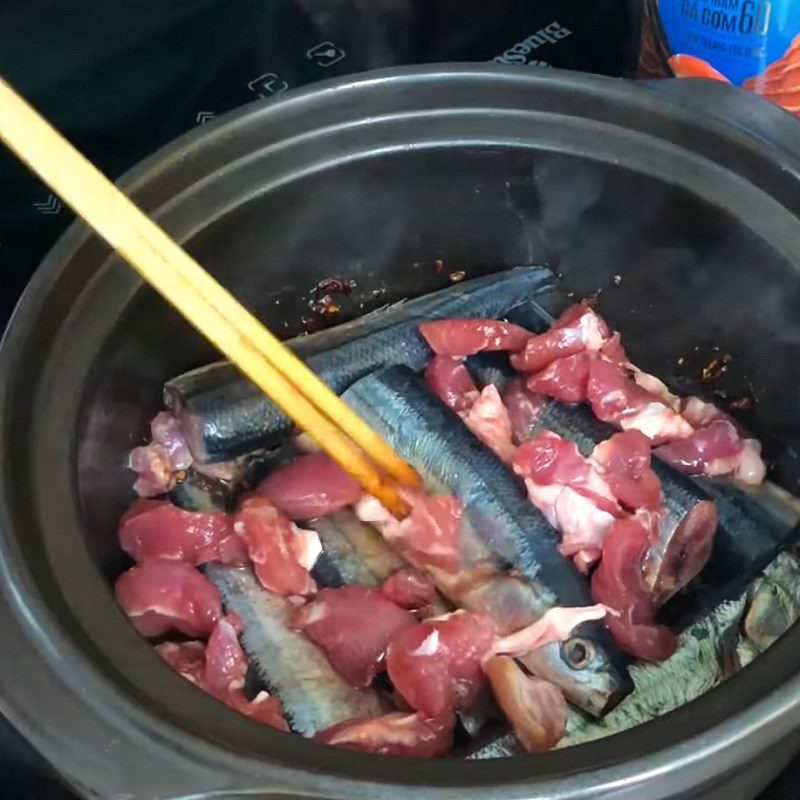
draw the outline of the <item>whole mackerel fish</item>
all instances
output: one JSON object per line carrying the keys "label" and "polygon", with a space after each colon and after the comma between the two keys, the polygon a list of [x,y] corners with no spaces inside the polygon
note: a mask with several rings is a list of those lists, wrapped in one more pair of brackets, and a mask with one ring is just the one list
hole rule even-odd
{"label": "whole mackerel fish", "polygon": [[[520,267],[457,284],[447,288],[366,316],[331,330],[291,340],[288,344],[335,392],[340,393],[356,380],[377,368],[394,364],[403,364],[417,370],[425,366],[433,353],[417,330],[421,321],[453,317],[513,317],[515,321],[542,328],[545,323],[539,305],[527,307],[525,303],[552,289],[553,274],[545,268]],[[200,463],[226,461],[263,447],[272,446],[290,427],[290,422],[259,389],[228,362],[217,362],[183,374],[167,382],[164,389],[165,402],[181,422],[194,458]]]}
{"label": "whole mackerel fish", "polygon": [[[750,487],[730,479],[690,478],[655,457],[651,466],[661,482],[663,500],[669,519],[679,520],[691,506],[703,501],[712,501],[717,509],[718,523],[710,556],[706,564],[694,580],[667,603],[662,612],[663,621],[680,630],[712,612],[724,601],[736,598],[780,552],[795,544],[799,538],[800,501],[770,482],[758,487]],[[590,453],[594,445],[617,431],[596,419],[588,405],[572,406],[554,401],[545,405],[535,423],[573,441],[585,455]],[[662,554],[669,548],[666,540],[661,550]],[[650,565],[657,571],[660,565],[655,562]],[[665,526],[662,531],[672,531],[674,527]]]}
{"label": "whole mackerel fish", "polygon": [[377,716],[384,712],[378,692],[370,688],[360,689],[352,687],[332,668],[323,652],[302,633],[292,630],[288,623],[294,606],[286,599],[273,594],[261,587],[251,569],[212,563],[203,566],[203,572],[219,589],[227,612],[235,612],[243,622],[242,645],[260,679],[281,700],[288,724],[293,731],[309,737],[322,730],[349,719]]}
{"label": "whole mackerel fish", "polygon": [[[693,507],[704,501],[712,501],[716,507],[719,519],[710,557],[696,579],[669,602],[664,610],[665,621],[679,630],[712,611],[724,600],[735,598],[781,552],[796,543],[800,537],[800,500],[769,481],[759,486],[748,486],[732,479],[690,478],[655,457],[651,467],[660,480],[667,517],[662,525],[662,542],[649,566],[657,574],[662,566],[657,557],[669,552],[669,536],[677,530],[677,525]],[[546,402],[534,420],[529,435],[545,428],[575,443],[583,455],[588,456],[596,445],[617,432],[615,428],[597,419],[588,404],[573,405],[551,400]],[[467,358],[466,365],[481,386],[493,382],[501,392],[506,381],[515,374],[504,354],[481,354]]]}
{"label": "whole mackerel fish", "polygon": [[[463,504],[466,523],[462,528],[462,539],[472,533],[494,557],[501,572],[493,580],[505,577],[510,587],[516,584],[523,592],[514,592],[515,599],[526,598],[529,622],[539,617],[546,609],[557,606],[584,606],[592,603],[587,579],[556,551],[560,536],[528,500],[521,482],[501,460],[469,431],[458,416],[442,403],[408,367],[394,366],[361,378],[342,397],[426,479],[445,485]],[[559,685],[569,699],[591,714],[601,716],[630,692],[631,684],[623,660],[602,623],[582,624],[566,642],[539,648],[521,660],[533,672]]]}

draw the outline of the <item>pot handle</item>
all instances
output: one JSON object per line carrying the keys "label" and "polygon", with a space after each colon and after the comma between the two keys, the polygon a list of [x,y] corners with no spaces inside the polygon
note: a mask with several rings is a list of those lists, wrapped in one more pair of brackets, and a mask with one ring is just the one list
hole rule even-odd
{"label": "pot handle", "polygon": [[718,81],[699,79],[674,79],[641,80],[636,82],[644,88],[666,97],[682,106],[716,118],[736,128],[770,146],[784,151],[800,163],[800,120],[780,107],[765,100],[752,92]]}

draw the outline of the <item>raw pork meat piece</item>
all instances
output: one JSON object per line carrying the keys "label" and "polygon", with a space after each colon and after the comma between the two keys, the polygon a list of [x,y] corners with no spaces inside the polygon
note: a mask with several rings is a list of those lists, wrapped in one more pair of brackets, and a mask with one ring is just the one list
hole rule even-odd
{"label": "raw pork meat piece", "polygon": [[177,643],[165,642],[154,647],[158,655],[178,673],[225,704],[256,721],[284,731],[289,731],[279,700],[263,690],[249,701],[243,690],[247,663],[238,641],[236,621],[234,614],[220,620],[212,631],[207,647],[202,642],[196,641]]}
{"label": "raw pork meat piece", "polygon": [[623,513],[606,482],[578,450],[576,445],[549,431],[542,431],[518,447],[513,462],[514,471],[523,478],[531,501],[562,534],[559,550],[565,557],[571,557],[579,570],[586,573],[599,557],[605,536],[616,518]]}
{"label": "raw pork meat piece", "polygon": [[570,356],[554,360],[546,367],[530,376],[527,382],[527,387],[531,392],[541,394],[568,403],[578,403],[586,400],[592,357],[587,352],[582,351]]}
{"label": "raw pork meat piece", "polygon": [[497,388],[492,384],[488,384],[482,391],[469,410],[461,413],[462,418],[467,426],[485,445],[491,449],[504,461],[509,462],[513,456],[515,447],[512,441],[512,424],[507,410],[503,403]]}
{"label": "raw pork meat piece", "polygon": [[183,562],[168,560],[150,560],[129,569],[119,577],[115,585],[115,593],[117,601],[139,633],[148,637],[160,636],[174,629],[191,637],[204,637],[209,635],[222,615],[220,594],[217,588],[192,566]]}
{"label": "raw pork meat piece", "polygon": [[706,426],[698,429],[689,437],[667,443],[656,448],[654,452],[657,457],[684,473],[695,475],[723,475],[731,472],[738,461],[743,448],[742,442],[734,425],[724,419],[716,419]]}
{"label": "raw pork meat piece", "polygon": [[242,502],[234,524],[234,529],[244,542],[260,583],[271,592],[284,596],[313,594],[317,587],[309,573],[322,549],[317,532],[299,529],[284,516],[264,496],[252,496]]}
{"label": "raw pork meat piece", "polygon": [[176,672],[188,680],[198,685],[202,684],[205,667],[205,643],[198,641],[188,641],[186,642],[164,642],[155,646],[156,653]]}
{"label": "raw pork meat piece", "polygon": [[216,625],[209,638],[206,649],[203,683],[205,689],[220,698],[230,690],[241,690],[244,686],[247,664],[247,660],[238,640],[238,632],[233,620],[222,618]]}
{"label": "raw pork meat piece", "polygon": [[151,431],[152,439],[149,445],[134,448],[129,455],[129,466],[138,476],[133,489],[142,497],[151,497],[163,494],[170,490],[175,483],[176,475],[190,466],[193,460],[179,423],[168,411],[158,413],[151,423]]}
{"label": "raw pork meat piece", "polygon": [[705,426],[697,429],[691,436],[661,445],[654,450],[654,455],[685,474],[715,476],[732,475],[749,484],[760,484],[766,475],[766,467],[760,455],[760,444],[756,439],[742,438],[739,431],[732,421],[723,417],[718,417]]}
{"label": "raw pork meat piece", "polygon": [[543,407],[548,401],[544,396],[531,392],[526,386],[525,379],[516,376],[508,381],[502,393],[502,400],[508,412],[511,423],[514,443],[518,445],[534,435],[535,431],[536,421]]}
{"label": "raw pork meat piece", "polygon": [[584,343],[580,327],[573,328],[551,329],[543,333],[530,338],[522,352],[510,356],[511,363],[514,368],[522,372],[539,372],[556,360],[584,352]]}
{"label": "raw pork meat piece", "polygon": [[271,472],[259,485],[256,492],[266,497],[280,513],[293,520],[303,520],[332,514],[353,503],[360,497],[362,490],[358,482],[342,469],[330,456],[322,451],[298,456]]}
{"label": "raw pork meat piece", "polygon": [[491,319],[456,319],[450,318],[421,323],[418,329],[435,354],[454,356],[469,356],[484,351],[521,351],[532,334],[525,329],[513,324]]}
{"label": "raw pork meat piece", "polygon": [[462,358],[443,355],[435,355],[428,364],[425,371],[425,380],[430,389],[449,407],[457,412],[468,410],[477,398],[479,391],[472,378]]}
{"label": "raw pork meat piece", "polygon": [[591,460],[606,482],[617,501],[629,511],[644,509],[658,511],[661,504],[661,491],[660,480],[650,467],[651,453],[649,441],[642,433],[633,430],[615,434],[595,447],[592,453]]}
{"label": "raw pork meat piece", "polygon": [[418,569],[411,567],[406,567],[400,569],[388,576],[381,585],[380,590],[383,595],[396,604],[407,609],[419,609],[427,607],[434,601],[436,594],[436,589],[430,578]]}
{"label": "raw pork meat piece", "polygon": [[582,303],[568,307],[553,324],[549,330],[528,340],[522,352],[511,356],[512,367],[524,372],[537,372],[544,369],[553,361],[582,352],[598,352],[612,333],[606,323],[587,305]]}
{"label": "raw pork meat piece", "polygon": [[215,560],[225,563],[245,563],[247,559],[245,548],[234,532],[232,516],[223,512],[214,511],[194,512],[184,510],[165,500],[140,499],[133,502],[120,520],[118,534],[122,548],[137,562],[153,559],[164,559],[184,561],[195,565]]}
{"label": "raw pork meat piece", "polygon": [[427,496],[418,491],[401,490],[401,494],[411,507],[411,514],[400,522],[372,496],[365,497],[356,504],[355,511],[361,520],[376,526],[384,538],[412,563],[418,565],[432,565],[453,573],[461,568],[460,535],[463,513],[462,504],[452,495]]}
{"label": "raw pork meat piece", "polygon": [[610,609],[605,621],[619,647],[632,656],[651,661],[660,661],[669,657],[676,649],[677,639],[673,633],[655,621],[657,606],[651,592],[644,582],[643,567],[650,545],[650,534],[636,518],[627,518],[616,521],[606,537],[601,560],[592,577],[592,592],[594,600]]}
{"label": "raw pork meat piece", "polygon": [[693,433],[693,427],[672,408],[661,399],[643,388],[626,376],[621,367],[601,359],[596,359],[591,362],[587,394],[595,415],[600,419],[625,430],[635,429],[644,434],[651,442],[656,443],[687,437]]}
{"label": "raw pork meat piece", "polygon": [[291,620],[292,627],[301,630],[324,650],[332,666],[351,684],[358,687],[368,687],[380,669],[389,642],[398,632],[417,624],[410,612],[389,600],[378,590],[360,586],[347,586],[340,588],[327,588],[320,590],[315,599],[294,611]]}
{"label": "raw pork meat piece", "polygon": [[456,710],[469,708],[486,682],[480,663],[491,646],[494,634],[494,625],[487,615],[471,612],[457,611],[443,617],[423,621],[402,631],[393,638],[387,650],[386,663],[389,676],[397,690],[411,707],[429,716],[439,718]]}

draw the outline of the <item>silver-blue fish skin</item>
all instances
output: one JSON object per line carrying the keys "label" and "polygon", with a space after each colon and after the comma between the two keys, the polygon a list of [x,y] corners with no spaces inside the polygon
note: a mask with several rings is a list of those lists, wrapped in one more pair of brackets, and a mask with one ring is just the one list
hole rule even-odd
{"label": "silver-blue fish skin", "polygon": [[378,579],[368,567],[342,532],[330,518],[322,517],[308,522],[306,526],[317,532],[323,549],[311,573],[318,585],[333,588],[351,585],[374,587],[378,586]]}

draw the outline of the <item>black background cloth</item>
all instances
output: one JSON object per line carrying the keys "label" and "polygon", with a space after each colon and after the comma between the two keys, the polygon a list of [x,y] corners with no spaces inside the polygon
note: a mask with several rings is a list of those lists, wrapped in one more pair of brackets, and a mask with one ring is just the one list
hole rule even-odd
{"label": "black background cloth", "polygon": [[[560,67],[616,76],[630,73],[635,65],[641,5],[637,0],[272,0],[81,0],[68,3],[51,0],[0,0],[0,72],[108,175],[115,178],[144,157],[187,130],[246,102],[262,102],[284,91],[322,79],[391,65],[451,61],[498,61],[524,68]],[[31,273],[73,217],[39,182],[3,150],[0,163],[0,330]],[[72,797],[43,761],[0,716],[0,794],[4,798],[56,799]],[[797,776],[785,776],[774,797],[787,797],[785,786],[797,786]]]}

